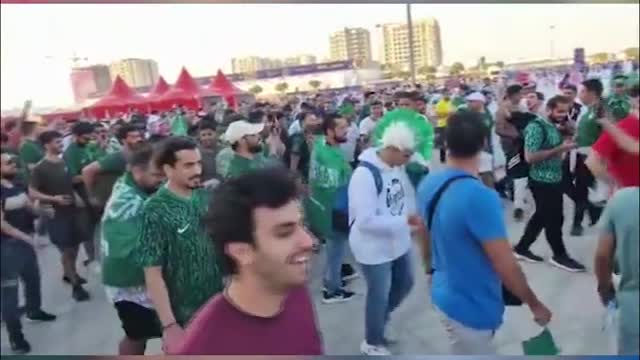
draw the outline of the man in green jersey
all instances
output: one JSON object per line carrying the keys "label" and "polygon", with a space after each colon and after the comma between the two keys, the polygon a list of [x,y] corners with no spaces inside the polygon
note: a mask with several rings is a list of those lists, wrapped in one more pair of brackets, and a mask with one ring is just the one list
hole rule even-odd
{"label": "man in green jersey", "polygon": [[245,120],[239,120],[230,124],[226,131],[224,136],[226,141],[230,144],[233,154],[229,161],[224,173],[220,174],[223,178],[235,178],[252,170],[265,167],[267,159],[263,154],[263,145],[261,139],[261,134],[264,128],[264,123],[251,123]]}
{"label": "man in green jersey", "polygon": [[530,219],[520,240],[514,249],[515,254],[518,259],[534,262],[543,262],[543,258],[531,252],[530,247],[537,239],[543,229],[553,253],[550,263],[555,266],[571,272],[585,271],[584,266],[571,258],[568,254],[563,241],[562,229],[563,221],[563,199],[564,189],[562,183],[563,172],[562,167],[562,158],[566,153],[575,148],[575,143],[571,140],[564,140],[555,124],[565,120],[569,110],[570,100],[563,96],[555,96],[547,102],[547,115],[544,119],[539,117],[529,122],[525,129],[524,134],[525,160],[530,164],[529,173],[529,186],[533,195],[536,210]]}
{"label": "man in green jersey", "polygon": [[111,191],[116,180],[125,173],[127,161],[126,160],[127,155],[135,149],[143,140],[142,134],[134,125],[128,124],[119,125],[117,136],[123,146],[121,150],[106,155],[93,161],[82,169],[82,178],[93,202],[98,208],[103,208],[110,195]]}
{"label": "man in green jersey", "polygon": [[492,115],[486,108],[486,98],[481,92],[473,92],[465,97],[466,103],[458,108],[458,111],[467,111],[479,113],[483,119],[483,123],[488,129],[488,135],[485,143],[485,147],[481,154],[480,171],[479,175],[482,182],[490,188],[494,188],[495,178],[493,171],[493,157],[492,136],[494,121]]}
{"label": "man in green jersey", "polygon": [[32,119],[26,118],[20,125],[20,131],[22,135],[22,141],[19,148],[18,153],[19,158],[25,180],[26,182],[30,181],[28,177],[32,170],[39,161],[43,159],[45,154],[42,145],[37,140],[39,133],[39,123],[35,121],[29,121]]}
{"label": "man in green jersey", "polygon": [[349,125],[346,119],[336,114],[326,114],[322,124],[324,135],[316,139],[310,161],[309,182],[310,194],[306,214],[307,220],[313,232],[326,240],[327,248],[326,264],[324,274],[324,289],[322,301],[326,303],[334,303],[347,301],[353,299],[354,293],[343,289],[342,263],[348,243],[348,219],[346,213],[340,214],[334,211],[334,206],[341,190],[346,195],[352,170],[339,145],[346,142]]}
{"label": "man in green jersey", "polygon": [[102,280],[108,297],[116,309],[125,334],[119,345],[119,355],[144,355],[148,339],[160,337],[162,333],[159,322],[151,301],[146,291],[144,271],[133,258],[134,250],[138,241],[143,219],[142,212],[144,203],[158,187],[164,179],[164,173],[152,163],[153,150],[151,146],[145,146],[132,153],[128,160],[129,170],[115,182],[113,191],[105,209],[101,224]]}
{"label": "man in green jersey", "polygon": [[223,286],[222,280],[213,246],[201,221],[207,210],[208,202],[207,191],[201,187],[201,157],[197,144],[193,139],[185,137],[172,137],[163,141],[156,154],[155,165],[163,170],[168,180],[145,204],[143,210],[142,232],[134,251],[134,256],[140,266],[144,267],[146,288],[162,325],[165,350],[169,353],[173,352],[180,343],[183,335],[183,328],[199,308],[211,297],[222,290]]}
{"label": "man in green jersey", "polygon": [[618,75],[614,77],[612,87],[612,92],[606,100],[606,106],[608,111],[616,121],[623,119],[631,112],[631,100],[626,93],[627,87],[627,77],[624,75]]}
{"label": "man in green jersey", "polygon": [[[576,142],[578,147],[577,152],[575,168],[575,188],[574,199],[576,206],[572,231],[572,235],[577,236],[582,235],[583,231],[581,224],[586,210],[589,210],[592,225],[597,222],[601,211],[601,207],[595,207],[589,197],[590,193],[589,189],[594,188],[593,194],[606,193],[605,184],[595,180],[593,175],[589,169],[585,166],[585,160],[591,152],[591,147],[601,135],[602,129],[599,120],[606,117],[605,105],[602,96],[604,88],[602,82],[597,79],[590,79],[583,82],[579,96],[581,101],[587,108],[586,112],[582,115],[578,122],[577,127]],[[599,200],[602,201],[606,199],[606,195],[602,194],[597,198],[592,198],[593,201]]]}

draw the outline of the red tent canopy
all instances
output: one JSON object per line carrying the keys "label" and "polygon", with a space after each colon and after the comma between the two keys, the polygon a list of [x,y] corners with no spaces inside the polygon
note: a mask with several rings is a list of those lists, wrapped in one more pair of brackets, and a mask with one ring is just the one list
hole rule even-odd
{"label": "red tent canopy", "polygon": [[87,108],[87,109],[90,114],[99,118],[104,118],[119,112],[125,112],[132,107],[142,110],[146,110],[147,99],[137,93],[124,82],[120,76],[117,76],[114,81],[113,85],[108,94]]}
{"label": "red tent canopy", "polygon": [[159,97],[165,93],[169,90],[170,90],[170,86],[162,76],[160,76],[157,82],[149,95],[150,97],[154,96]]}
{"label": "red tent canopy", "polygon": [[218,70],[216,75],[210,84],[208,89],[216,95],[223,96],[238,95],[246,92],[237,87],[223,74],[221,70]]}
{"label": "red tent canopy", "polygon": [[173,87],[160,96],[154,103],[154,107],[164,110],[169,110],[175,105],[182,105],[187,108],[196,109],[200,107],[200,98],[205,94],[198,84],[189,73],[186,68],[183,67],[176,82]]}

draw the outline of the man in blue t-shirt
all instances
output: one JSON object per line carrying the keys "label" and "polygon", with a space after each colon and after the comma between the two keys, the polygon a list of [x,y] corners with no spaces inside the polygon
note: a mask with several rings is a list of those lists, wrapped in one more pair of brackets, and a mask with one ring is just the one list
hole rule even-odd
{"label": "man in blue t-shirt", "polygon": [[501,324],[504,311],[502,284],[514,295],[528,305],[536,322],[543,327],[551,320],[551,313],[532,291],[512,252],[503,218],[502,206],[498,194],[478,180],[479,161],[487,131],[479,114],[472,112],[458,112],[449,118],[445,136],[449,152],[447,167],[443,170],[428,175],[421,183],[418,189],[418,208],[428,231],[424,232],[426,262],[432,277],[431,295],[433,304],[441,314],[442,321],[452,341],[451,352],[456,355],[495,354],[492,344],[493,336]]}

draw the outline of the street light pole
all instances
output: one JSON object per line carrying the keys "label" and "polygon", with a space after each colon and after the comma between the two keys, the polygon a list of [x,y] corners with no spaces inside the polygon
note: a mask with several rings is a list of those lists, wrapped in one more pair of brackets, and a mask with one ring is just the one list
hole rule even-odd
{"label": "street light pole", "polygon": [[551,25],[550,27],[549,25],[550,43],[550,59],[553,60],[554,58],[554,35],[555,25]]}
{"label": "street light pole", "polygon": [[411,5],[409,2],[406,4],[407,20],[408,34],[409,52],[409,56],[410,70],[412,86],[416,84],[416,79],[414,49],[413,44],[414,46],[414,41],[411,11]]}

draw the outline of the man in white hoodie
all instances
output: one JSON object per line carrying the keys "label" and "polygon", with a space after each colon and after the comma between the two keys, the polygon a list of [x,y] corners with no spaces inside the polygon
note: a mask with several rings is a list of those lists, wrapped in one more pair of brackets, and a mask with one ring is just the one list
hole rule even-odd
{"label": "man in white hoodie", "polygon": [[408,220],[415,218],[415,191],[406,173],[404,165],[408,162],[414,152],[415,144],[414,134],[404,123],[390,125],[381,139],[381,147],[368,149],[359,156],[360,164],[354,172],[348,188],[350,232],[349,241],[352,252],[356,260],[361,266],[367,285],[367,294],[365,310],[365,339],[361,345],[361,352],[367,355],[390,355],[384,335],[384,330],[391,313],[407,296],[413,285],[413,276],[411,262],[411,231]]}

